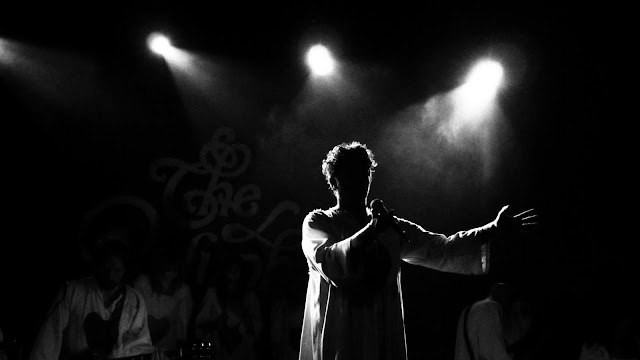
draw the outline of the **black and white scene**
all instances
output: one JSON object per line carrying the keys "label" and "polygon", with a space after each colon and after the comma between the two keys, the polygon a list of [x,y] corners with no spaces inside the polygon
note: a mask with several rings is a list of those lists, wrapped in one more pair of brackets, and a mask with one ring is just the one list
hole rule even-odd
{"label": "black and white scene", "polygon": [[630,8],[547,5],[535,3],[487,4],[396,2],[241,2],[237,1],[45,2],[9,1],[0,5],[0,118],[2,122],[4,237],[0,242],[0,360],[555,360],[640,360],[640,304],[634,195],[633,113],[623,96],[633,94],[632,67],[623,66],[632,56]]}

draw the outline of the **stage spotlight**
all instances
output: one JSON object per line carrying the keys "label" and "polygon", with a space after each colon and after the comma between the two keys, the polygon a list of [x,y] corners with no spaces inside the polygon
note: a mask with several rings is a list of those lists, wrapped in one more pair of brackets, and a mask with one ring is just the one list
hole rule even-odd
{"label": "stage spotlight", "polygon": [[306,59],[307,63],[311,70],[313,74],[320,76],[324,76],[331,75],[335,67],[335,62],[330,52],[325,46],[321,45],[314,45],[308,50]]}
{"label": "stage spotlight", "polygon": [[163,56],[167,56],[173,49],[169,39],[165,36],[161,34],[157,33],[152,33],[148,38],[148,45],[151,50],[157,54]]}
{"label": "stage spotlight", "polygon": [[492,60],[484,60],[477,64],[470,73],[467,79],[466,84],[470,87],[476,90],[480,94],[494,94],[500,86],[503,78],[503,69],[500,63]]}
{"label": "stage spotlight", "polygon": [[465,83],[451,93],[455,106],[455,115],[452,120],[452,127],[457,128],[463,125],[479,125],[492,116],[495,106],[495,97],[497,92],[501,85],[503,76],[503,68],[498,62],[491,60],[483,60],[476,65],[469,74]]}
{"label": "stage spotlight", "polygon": [[499,63],[491,60],[486,60],[478,63],[472,70],[468,76],[466,81],[457,91],[457,95],[459,102],[459,106],[463,107],[465,113],[470,114],[476,113],[476,116],[492,103],[501,84],[503,75],[503,68]]}

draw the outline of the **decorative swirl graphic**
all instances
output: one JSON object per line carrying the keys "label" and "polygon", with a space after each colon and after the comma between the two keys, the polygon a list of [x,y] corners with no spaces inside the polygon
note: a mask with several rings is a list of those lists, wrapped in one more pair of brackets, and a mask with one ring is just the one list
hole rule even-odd
{"label": "decorative swirl graphic", "polygon": [[[300,211],[299,206],[291,201],[283,201],[277,204],[262,223],[254,229],[240,219],[254,220],[260,209],[257,202],[261,199],[261,189],[255,184],[237,185],[232,181],[247,170],[251,161],[251,153],[247,145],[235,143],[235,132],[229,128],[221,128],[216,131],[211,140],[201,148],[198,162],[192,164],[176,158],[164,158],[151,163],[150,174],[152,180],[164,184],[161,203],[164,213],[171,221],[187,230],[196,230],[186,251],[185,268],[194,261],[201,243],[208,247],[223,242],[237,248],[251,270],[250,283],[255,286],[263,287],[271,281],[270,276],[281,255],[289,256],[294,251],[300,249],[300,231],[298,227],[286,228],[290,220],[280,221],[285,216],[297,216]],[[140,210],[148,219],[150,231],[147,237],[135,248],[142,254],[150,250],[154,245],[158,215],[152,205],[140,198],[120,196],[103,202],[89,212],[84,220],[80,238],[86,242],[88,227],[100,213],[114,206],[131,206]],[[229,218],[211,226],[220,217]],[[82,243],[86,258],[88,244]],[[277,221],[282,224],[275,228]]]}
{"label": "decorative swirl graphic", "polygon": [[235,139],[235,134],[231,128],[222,128],[217,130],[210,141],[204,145],[200,153],[200,161],[194,164],[190,164],[178,159],[170,158],[161,159],[152,164],[150,172],[153,180],[166,183],[162,200],[163,208],[173,221],[189,229],[200,229],[210,224],[219,216],[228,217],[231,209],[237,216],[246,218],[256,215],[259,209],[257,203],[261,196],[260,189],[256,185],[250,184],[242,186],[235,191],[233,185],[229,182],[220,180],[237,177],[245,172],[251,162],[251,152],[246,144],[232,143]]}
{"label": "decorative swirl graphic", "polygon": [[[289,201],[285,201],[278,204],[273,210],[265,222],[259,226],[257,230],[248,229],[245,225],[238,223],[226,224],[222,230],[222,240],[229,243],[237,244],[247,242],[253,239],[267,246],[276,248],[281,247],[287,247],[287,245],[283,245],[286,239],[299,234],[299,230],[289,229],[284,231],[279,234],[273,242],[264,237],[261,233],[281,214],[288,210],[293,212],[297,215],[299,211],[298,205]],[[299,242],[294,244],[289,244],[288,247],[298,246]]]}
{"label": "decorative swirl graphic", "polygon": [[254,273],[250,276],[253,279],[252,284],[256,284],[262,277],[262,284],[268,282],[272,270],[276,264],[277,258],[281,251],[289,251],[300,248],[300,233],[298,229],[286,229],[281,231],[272,242],[262,234],[280,215],[288,211],[293,212],[296,216],[300,210],[296,203],[289,201],[283,201],[276,206],[264,222],[255,230],[250,229],[242,224],[237,223],[227,224],[222,230],[222,240],[228,243],[237,244],[248,242],[254,240],[269,248],[269,254],[264,268],[253,266],[254,271],[259,271],[262,273]]}
{"label": "decorative swirl graphic", "polygon": [[232,143],[235,139],[235,134],[233,130],[229,128],[223,127],[215,132],[211,141],[203,146],[200,155],[200,163],[209,173],[228,178],[235,177],[243,173],[247,168],[251,159],[250,150],[246,144]]}
{"label": "decorative swirl graphic", "polygon": [[[151,167],[150,172],[153,180],[165,184],[162,196],[162,206],[166,215],[177,224],[187,229],[202,231],[193,237],[191,249],[187,256],[190,260],[194,255],[195,245],[204,237],[212,243],[223,242],[240,248],[240,245],[251,244],[251,250],[243,250],[242,255],[245,260],[252,263],[251,282],[256,285],[259,279],[264,283],[281,253],[298,249],[300,237],[299,228],[276,231],[277,235],[265,235],[266,231],[280,218],[286,213],[298,215],[300,209],[296,203],[289,201],[279,202],[266,219],[255,230],[235,218],[247,219],[254,218],[259,212],[258,202],[261,198],[261,189],[254,184],[237,185],[232,181],[247,170],[251,161],[251,153],[248,146],[236,142],[234,130],[225,127],[217,130],[210,141],[201,148],[198,162],[191,164],[175,158],[167,158],[156,161]],[[221,222],[220,234],[211,233],[211,226],[219,217],[230,218],[231,222]]]}

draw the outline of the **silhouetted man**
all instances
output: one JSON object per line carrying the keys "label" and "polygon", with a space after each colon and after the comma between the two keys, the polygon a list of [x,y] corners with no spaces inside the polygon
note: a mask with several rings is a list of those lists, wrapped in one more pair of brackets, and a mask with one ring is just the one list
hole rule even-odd
{"label": "silhouetted man", "polygon": [[374,169],[377,165],[372,153],[364,144],[353,142],[340,144],[329,151],[322,164],[322,171],[336,199],[336,205],[326,210],[313,210],[305,217],[302,227],[302,248],[308,264],[309,276],[299,356],[300,360],[402,360],[407,358],[400,277],[400,261],[446,272],[465,274],[482,274],[488,270],[487,254],[489,241],[506,232],[516,232],[532,223],[535,217],[530,211],[511,217],[503,213],[507,207],[503,207],[495,220],[481,227],[447,236],[429,231],[409,221],[396,217],[385,209],[380,201],[372,203],[373,210],[366,205]]}

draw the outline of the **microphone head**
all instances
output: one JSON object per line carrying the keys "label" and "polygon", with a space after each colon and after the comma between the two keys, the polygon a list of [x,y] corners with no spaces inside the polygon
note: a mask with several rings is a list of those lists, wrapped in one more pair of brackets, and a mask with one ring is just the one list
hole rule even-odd
{"label": "microphone head", "polygon": [[385,208],[382,200],[378,199],[375,199],[371,201],[370,205],[372,212],[374,216],[379,214],[386,213],[386,209]]}

